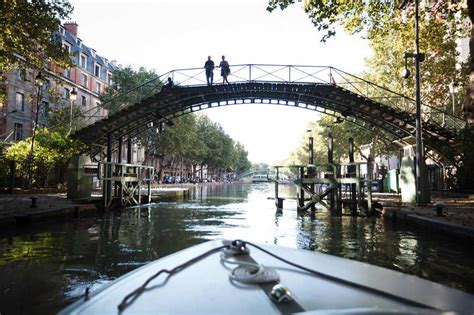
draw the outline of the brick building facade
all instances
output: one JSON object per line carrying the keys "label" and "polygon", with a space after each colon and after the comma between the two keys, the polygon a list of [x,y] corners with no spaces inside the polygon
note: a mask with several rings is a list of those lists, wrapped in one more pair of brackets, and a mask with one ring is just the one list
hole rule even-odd
{"label": "brick building facade", "polygon": [[[6,72],[6,85],[7,97],[5,102],[0,104],[0,139],[6,146],[31,136],[33,131],[36,119],[40,128],[46,125],[47,115],[51,114],[56,109],[63,107],[71,108],[72,104],[77,105],[84,114],[87,123],[91,123],[107,115],[106,111],[99,107],[99,96],[112,81],[112,71],[118,67],[114,61],[110,61],[106,58],[98,55],[94,49],[85,45],[78,36],[78,25],[74,22],[64,24],[59,31],[64,47],[69,51],[75,67],[68,69],[63,69],[53,65],[47,65],[41,73],[41,81],[37,80],[39,72],[28,69],[16,69]],[[77,96],[76,100],[71,100],[71,95],[74,91]],[[50,94],[51,90],[56,92],[56,97]]]}

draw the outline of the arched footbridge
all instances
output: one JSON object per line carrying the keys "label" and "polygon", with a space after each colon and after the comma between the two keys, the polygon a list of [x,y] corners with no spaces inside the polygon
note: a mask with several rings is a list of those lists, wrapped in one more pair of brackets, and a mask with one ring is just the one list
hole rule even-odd
{"label": "arched footbridge", "polygon": [[[132,138],[161,122],[167,122],[178,116],[206,109],[230,105],[241,105],[268,104],[278,106],[287,106],[315,111],[334,116],[340,121],[344,120],[381,134],[389,141],[402,145],[415,143],[415,104],[413,99],[389,90],[333,67],[311,66],[245,64],[231,66],[230,84],[215,83],[209,87],[206,83],[204,69],[198,68],[174,70],[129,91],[124,94],[135,97],[130,100],[130,96],[121,110],[76,132],[73,136],[91,147],[107,145],[109,136],[116,139],[123,136]],[[460,154],[455,132],[464,126],[463,120],[429,106],[422,105],[423,120],[422,125],[424,145],[436,160],[455,163]],[[170,89],[161,89],[161,84],[170,76],[176,85]],[[219,78],[217,68],[214,77]]]}

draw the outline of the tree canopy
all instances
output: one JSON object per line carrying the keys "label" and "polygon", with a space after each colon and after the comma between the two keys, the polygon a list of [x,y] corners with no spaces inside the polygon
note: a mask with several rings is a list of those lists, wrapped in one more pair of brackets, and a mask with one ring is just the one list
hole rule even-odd
{"label": "tree canopy", "polygon": [[3,25],[0,29],[0,70],[5,71],[11,69],[14,65],[22,64],[29,68],[43,69],[46,63],[53,63],[64,68],[68,68],[72,66],[72,62],[68,53],[63,47],[59,36],[56,32],[58,31],[61,25],[61,21],[67,19],[74,9],[67,1],[59,1],[37,0],[33,1],[23,0],[0,0],[0,25]]}
{"label": "tree canopy", "polygon": [[[304,10],[317,29],[322,32],[321,41],[325,42],[335,35],[337,31],[343,30],[352,34],[358,34],[368,40],[374,54],[367,60],[367,72],[360,75],[369,81],[413,98],[415,93],[415,82],[414,75],[404,80],[401,75],[405,67],[404,52],[414,52],[415,36],[415,3],[409,0],[397,1],[346,1],[306,0],[303,5]],[[450,93],[450,85],[467,86],[467,64],[459,59],[458,41],[468,35],[468,28],[466,23],[467,5],[465,1],[420,1],[420,49],[426,58],[421,64],[421,85],[422,103],[460,117],[462,113],[462,104],[464,97],[462,89],[454,90],[454,95]],[[390,143],[385,143],[380,133],[359,132],[357,126],[347,123],[336,125],[324,123],[331,117],[322,119],[319,127],[323,129],[322,134],[352,133],[356,143],[363,144],[372,143],[376,153],[390,152],[391,148]],[[284,9],[296,2],[293,0],[270,0],[267,10]],[[424,120],[433,119],[433,112],[428,107],[422,106]],[[407,68],[414,72],[413,58],[407,58]],[[414,110],[414,106],[398,105],[407,111]]]}
{"label": "tree canopy", "polygon": [[123,68],[118,68],[113,71],[113,81],[111,85],[107,87],[104,93],[100,95],[101,106],[109,111],[110,115],[140,100],[160,91],[162,84],[154,70],[148,70],[142,66],[136,71],[130,66]]}
{"label": "tree canopy", "polygon": [[[156,156],[161,156],[164,161],[176,164],[184,162],[194,165],[206,165],[210,168],[221,171],[242,171],[249,168],[248,154],[244,147],[227,135],[220,125],[212,121],[205,115],[186,114],[171,121],[159,122],[161,126],[154,125],[146,132],[139,136],[141,143],[147,147],[148,152],[154,152]],[[124,68],[115,70],[113,74],[113,83],[101,97],[101,106],[113,113],[129,105],[160,91],[163,85],[154,71],[141,67],[137,72],[129,66]]]}

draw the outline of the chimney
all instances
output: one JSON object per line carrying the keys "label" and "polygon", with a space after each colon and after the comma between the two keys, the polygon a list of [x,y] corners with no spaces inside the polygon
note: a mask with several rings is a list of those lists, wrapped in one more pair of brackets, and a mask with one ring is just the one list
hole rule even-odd
{"label": "chimney", "polygon": [[71,21],[71,22],[64,23],[64,28],[65,28],[67,32],[71,33],[73,36],[77,37],[78,33],[78,24],[75,22]]}

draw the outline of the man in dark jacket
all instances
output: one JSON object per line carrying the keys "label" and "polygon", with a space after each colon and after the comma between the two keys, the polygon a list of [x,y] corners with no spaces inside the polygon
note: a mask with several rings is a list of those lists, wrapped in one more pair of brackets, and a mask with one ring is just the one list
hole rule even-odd
{"label": "man in dark jacket", "polygon": [[210,56],[208,56],[208,60],[206,61],[204,66],[206,74],[207,85],[209,86],[213,84],[213,72],[215,65]]}

